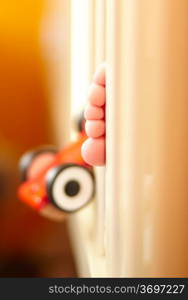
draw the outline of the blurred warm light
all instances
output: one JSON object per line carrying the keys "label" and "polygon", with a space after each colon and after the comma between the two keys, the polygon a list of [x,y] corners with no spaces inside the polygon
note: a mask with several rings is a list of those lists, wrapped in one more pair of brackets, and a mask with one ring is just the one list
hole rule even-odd
{"label": "blurred warm light", "polygon": [[[87,100],[87,92],[89,83],[88,78],[90,78],[89,59],[89,53],[88,49],[90,46],[89,42],[90,40],[89,35],[90,31],[89,28],[84,25],[89,23],[89,14],[85,13],[89,10],[90,1],[81,0],[77,1],[78,0],[73,0],[71,10],[71,42],[71,83],[73,87],[71,91],[72,104],[72,110],[73,114],[76,114],[83,109],[84,105]],[[80,31],[82,33],[80,36]]]}
{"label": "blurred warm light", "polygon": [[[56,131],[55,125],[58,111],[60,118],[64,112],[62,106],[54,105],[58,94],[59,104],[64,98],[62,91],[66,90],[65,83],[62,79],[63,68],[62,67],[67,55],[61,50],[68,47],[69,36],[66,31],[66,26],[62,25],[67,12],[61,8],[64,3],[70,3],[65,0],[12,0],[8,1],[0,1],[0,63],[1,67],[0,76],[0,193],[0,224],[1,232],[0,255],[0,276],[62,276],[75,276],[75,272],[65,223],[59,224],[49,221],[19,202],[16,196],[16,191],[19,178],[18,170],[18,161],[22,153],[31,148],[44,144],[54,143],[54,135]],[[65,33],[62,38],[63,28]],[[51,108],[55,108],[53,114]],[[65,137],[61,132],[62,139]],[[60,88],[56,86],[57,81]]]}

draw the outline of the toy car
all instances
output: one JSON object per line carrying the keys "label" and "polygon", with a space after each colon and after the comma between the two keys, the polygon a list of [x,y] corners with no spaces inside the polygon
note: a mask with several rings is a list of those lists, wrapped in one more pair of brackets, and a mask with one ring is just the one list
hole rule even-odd
{"label": "toy car", "polygon": [[58,152],[53,148],[46,148],[27,153],[23,156],[20,163],[22,182],[18,190],[18,196],[21,200],[40,212],[42,214],[54,219],[63,219],[67,213],[76,212],[91,201],[95,192],[95,182],[92,167],[85,163],[81,155],[81,148],[82,144],[86,138],[85,132],[80,132],[79,134],[78,141],[74,142]]}

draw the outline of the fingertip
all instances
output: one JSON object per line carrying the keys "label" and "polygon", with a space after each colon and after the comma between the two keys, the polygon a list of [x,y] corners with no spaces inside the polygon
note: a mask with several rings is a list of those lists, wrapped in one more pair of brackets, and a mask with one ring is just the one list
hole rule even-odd
{"label": "fingertip", "polygon": [[86,120],[85,129],[86,133],[89,137],[93,138],[97,138],[103,136],[105,133],[105,124],[104,120],[88,120],[87,122]]}
{"label": "fingertip", "polygon": [[104,110],[103,108],[94,106],[90,104],[89,103],[84,112],[84,118],[87,120],[99,120],[104,118]]}
{"label": "fingertip", "polygon": [[82,154],[84,161],[90,165],[95,166],[101,166],[105,164],[105,139],[106,138],[103,137],[94,139],[93,138],[89,138],[83,143],[81,151],[82,151]]}

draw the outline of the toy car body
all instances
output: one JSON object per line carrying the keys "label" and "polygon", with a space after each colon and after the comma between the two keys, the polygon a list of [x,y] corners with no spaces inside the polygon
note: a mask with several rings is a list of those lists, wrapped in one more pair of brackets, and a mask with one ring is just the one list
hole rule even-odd
{"label": "toy car body", "polygon": [[75,212],[80,209],[91,201],[94,195],[95,189],[95,182],[92,167],[85,163],[81,155],[81,147],[86,138],[85,133],[81,132],[77,141],[72,143],[57,153],[53,148],[47,149],[47,148],[25,154],[22,158],[20,163],[22,176],[22,182],[18,190],[18,196],[21,200],[40,212],[40,213],[51,218],[60,219],[64,218],[67,213]]}

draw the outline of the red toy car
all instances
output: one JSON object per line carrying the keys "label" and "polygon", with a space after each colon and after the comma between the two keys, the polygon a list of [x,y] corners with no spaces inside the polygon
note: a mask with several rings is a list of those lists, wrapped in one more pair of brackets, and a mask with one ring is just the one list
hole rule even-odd
{"label": "red toy car", "polygon": [[95,182],[92,167],[86,164],[83,160],[81,154],[81,147],[86,137],[85,133],[81,132],[77,141],[71,144],[59,152],[57,152],[52,148],[48,149],[46,148],[27,153],[23,156],[20,163],[22,179],[22,183],[18,190],[18,196],[21,200],[40,212],[40,213],[51,218],[60,219],[64,218],[67,213],[74,212],[80,209],[91,201],[95,192]]}

